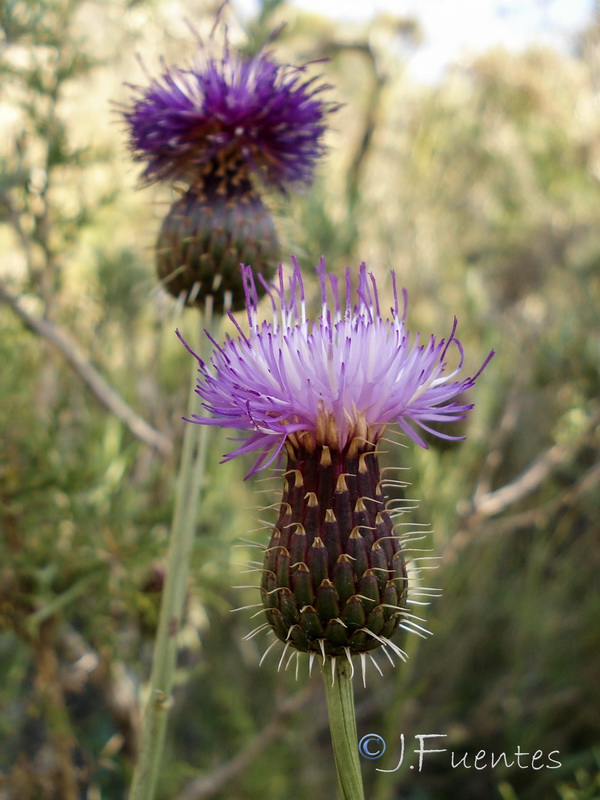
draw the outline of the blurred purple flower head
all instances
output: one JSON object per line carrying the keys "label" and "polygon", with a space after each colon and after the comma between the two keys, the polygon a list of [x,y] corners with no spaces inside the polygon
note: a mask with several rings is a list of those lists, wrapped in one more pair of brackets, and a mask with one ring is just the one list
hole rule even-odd
{"label": "blurred purple flower head", "polygon": [[306,76],[307,65],[297,67],[277,64],[264,51],[250,58],[227,50],[223,57],[202,57],[190,68],[171,67],[145,87],[135,86],[132,101],[123,113],[129,128],[130,146],[136,160],[146,164],[142,177],[147,183],[169,180],[182,180],[192,185],[203,182],[204,176],[227,172],[243,177],[252,173],[258,175],[266,185],[282,190],[291,185],[304,184],[311,182],[316,161],[322,154],[326,115],[336,107],[320,98],[321,93],[330,87]]}
{"label": "blurred purple flower head", "polygon": [[412,337],[405,325],[407,294],[403,291],[400,299],[392,270],[393,304],[387,315],[381,309],[376,280],[363,263],[360,268],[357,288],[353,293],[351,272],[347,269],[343,283],[326,271],[324,258],[317,269],[322,299],[321,315],[311,323],[306,317],[304,288],[299,266],[293,258],[293,270],[286,284],[281,266],[277,282],[268,285],[259,277],[272,301],[273,321],[258,321],[258,294],[252,268],[243,267],[249,328],[247,336],[238,326],[239,339],[228,338],[215,348],[210,365],[198,358],[200,375],[197,391],[211,417],[192,416],[192,422],[233,428],[251,434],[226,459],[251,451],[259,454],[250,474],[269,465],[281,452],[286,442],[309,453],[323,446],[344,454],[378,441],[387,425],[395,423],[419,446],[428,447],[418,432],[419,428],[444,439],[463,439],[434,429],[430,425],[461,420],[473,406],[462,401],[459,396],[472,387],[492,356],[493,350],[473,377],[458,377],[463,365],[463,347],[456,335],[456,318],[447,339]]}

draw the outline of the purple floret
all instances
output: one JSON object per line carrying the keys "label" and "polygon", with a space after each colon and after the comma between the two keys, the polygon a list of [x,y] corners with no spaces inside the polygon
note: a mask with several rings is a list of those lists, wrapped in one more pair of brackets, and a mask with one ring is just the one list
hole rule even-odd
{"label": "purple floret", "polygon": [[329,86],[317,83],[317,78],[306,79],[306,67],[280,66],[263,53],[250,58],[227,52],[222,59],[212,58],[189,69],[175,67],[167,70],[147,87],[134,86],[135,95],[131,106],[123,112],[129,127],[130,143],[135,159],[146,164],[142,178],[149,183],[166,180],[181,180],[192,182],[216,166],[224,164],[258,173],[265,183],[282,190],[288,185],[308,183],[312,180],[315,163],[324,151],[322,140],[325,129],[325,115],[335,108],[318,96]]}
{"label": "purple floret", "polygon": [[[405,325],[407,296],[404,290],[401,310],[394,276],[392,271],[394,304],[386,317],[381,312],[376,281],[363,262],[360,268],[358,286],[353,293],[350,269],[341,288],[336,277],[327,273],[323,258],[317,270],[321,286],[322,314],[313,322],[306,320],[303,280],[296,260],[286,287],[281,266],[277,282],[266,287],[272,302],[273,320],[259,322],[255,281],[251,267],[244,267],[249,332],[246,336],[238,326],[239,336],[216,346],[209,365],[198,358],[200,375],[197,391],[211,417],[193,415],[192,422],[233,428],[251,435],[225,459],[252,451],[259,452],[251,474],[271,463],[282,450],[288,437],[320,444],[343,450],[355,436],[375,443],[389,423],[398,423],[402,430],[420,446],[427,447],[416,427],[444,439],[464,439],[435,430],[430,424],[451,422],[464,418],[473,405],[463,403],[459,396],[472,387],[492,356],[493,350],[473,377],[457,378],[463,364],[463,347],[456,335],[456,319],[447,340],[431,337],[422,344],[418,333],[413,340]],[[449,366],[451,357],[457,364]]]}

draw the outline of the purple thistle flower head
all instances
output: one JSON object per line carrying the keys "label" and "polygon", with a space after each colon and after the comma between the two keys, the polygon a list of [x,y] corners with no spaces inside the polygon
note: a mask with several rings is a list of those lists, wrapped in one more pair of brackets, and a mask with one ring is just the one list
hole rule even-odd
{"label": "purple thistle flower head", "polygon": [[335,659],[361,658],[363,672],[371,650],[381,647],[390,660],[407,656],[390,638],[400,631],[426,632],[409,609],[409,577],[402,544],[384,497],[377,444],[388,424],[397,423],[418,445],[426,447],[418,428],[444,438],[457,438],[430,426],[463,418],[473,406],[460,400],[460,394],[471,387],[492,356],[493,350],[473,377],[460,378],[464,351],[456,335],[456,319],[447,339],[411,337],[406,327],[406,291],[399,296],[392,271],[393,304],[387,315],[382,311],[376,280],[362,263],[355,292],[349,269],[342,282],[327,273],[323,258],[317,270],[321,289],[321,314],[313,322],[307,321],[302,277],[296,260],[287,284],[281,266],[276,283],[260,282],[272,301],[273,321],[259,321],[257,285],[251,268],[242,266],[250,331],[216,345],[210,365],[198,358],[200,376],[197,391],[211,417],[194,416],[190,421],[233,428],[250,434],[228,458],[251,451],[259,454],[250,474],[270,464],[285,449],[287,458],[279,513],[264,554],[260,588],[266,620],[250,636],[268,626],[284,647],[282,661],[288,648],[309,654],[309,669],[316,654],[330,662],[333,676]]}
{"label": "purple thistle flower head", "polygon": [[198,358],[200,376],[197,391],[211,417],[193,415],[192,422],[233,428],[250,434],[237,449],[225,456],[226,460],[247,452],[259,453],[250,475],[271,464],[288,442],[309,452],[324,446],[343,453],[368,443],[375,445],[388,424],[396,423],[420,447],[428,447],[417,430],[422,429],[443,439],[461,439],[430,426],[462,419],[473,406],[462,402],[459,396],[473,385],[493,355],[491,351],[475,375],[459,378],[463,363],[463,347],[456,335],[456,318],[447,339],[412,337],[406,327],[407,293],[403,291],[400,299],[393,270],[393,304],[387,316],[381,310],[376,280],[362,263],[354,293],[349,269],[341,286],[335,276],[327,273],[324,258],[317,269],[321,290],[322,305],[320,317],[311,322],[306,319],[304,286],[296,259],[286,287],[281,266],[277,282],[269,285],[261,280],[272,302],[273,321],[259,321],[257,288],[251,267],[243,266],[249,327],[247,336],[238,325],[239,339],[228,338],[221,346],[216,344],[210,365]]}
{"label": "purple thistle flower head", "polygon": [[148,184],[165,180],[182,180],[192,185],[203,181],[204,176],[229,170],[236,175],[258,174],[266,184],[281,190],[290,185],[310,183],[317,158],[324,152],[323,139],[326,114],[334,110],[336,106],[321,99],[320,94],[329,87],[305,76],[307,65],[299,67],[279,65],[263,52],[249,58],[227,50],[223,56],[204,58],[187,69],[176,67],[166,70],[147,87],[131,86],[135,93],[131,104],[123,113],[129,128],[130,144],[135,159],[146,164],[142,177]]}

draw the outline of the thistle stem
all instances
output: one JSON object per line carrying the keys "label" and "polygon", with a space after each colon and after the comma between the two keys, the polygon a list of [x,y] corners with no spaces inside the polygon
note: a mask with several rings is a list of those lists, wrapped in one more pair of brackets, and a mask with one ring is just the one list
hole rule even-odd
{"label": "thistle stem", "polygon": [[364,800],[364,793],[360,768],[352,681],[350,664],[346,660],[337,658],[332,672],[331,662],[327,660],[324,666],[323,673],[331,736],[339,783],[341,800]]}
{"label": "thistle stem", "polygon": [[[135,767],[128,800],[153,800],[160,771],[169,709],[172,704],[172,691],[176,668],[177,638],[181,625],[186,594],[189,565],[194,542],[197,511],[204,477],[210,427],[185,423],[181,461],[178,477],[165,580],[154,649],[149,691],[143,717],[139,758]],[[188,402],[188,413],[195,412],[197,400],[195,393],[197,364],[194,362]],[[207,304],[204,320],[208,329],[212,320],[211,307]],[[202,353],[199,345],[196,352]]]}

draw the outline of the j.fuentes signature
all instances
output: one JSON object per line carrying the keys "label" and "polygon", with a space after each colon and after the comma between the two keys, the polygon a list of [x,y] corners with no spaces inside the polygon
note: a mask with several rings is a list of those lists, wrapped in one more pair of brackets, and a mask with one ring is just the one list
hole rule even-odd
{"label": "j.fuentes signature", "polygon": [[[499,765],[509,768],[516,766],[521,769],[557,769],[563,765],[555,756],[561,755],[557,749],[546,754],[541,750],[530,752],[523,751],[519,745],[512,754],[488,752],[482,749],[476,753],[466,752],[457,752],[444,748],[427,746],[434,745],[433,739],[446,739],[448,734],[416,734],[414,738],[418,745],[414,750],[406,752],[405,735],[400,733],[400,755],[395,767],[391,769],[376,768],[381,772],[396,772],[411,753],[415,755],[414,763],[410,763],[409,768],[422,772],[427,755],[431,754],[450,753],[450,761],[452,769],[459,768],[480,770],[493,769]],[[371,733],[363,736],[358,745],[360,756],[370,760],[376,760],[383,756],[387,748],[385,740],[377,734]]]}

